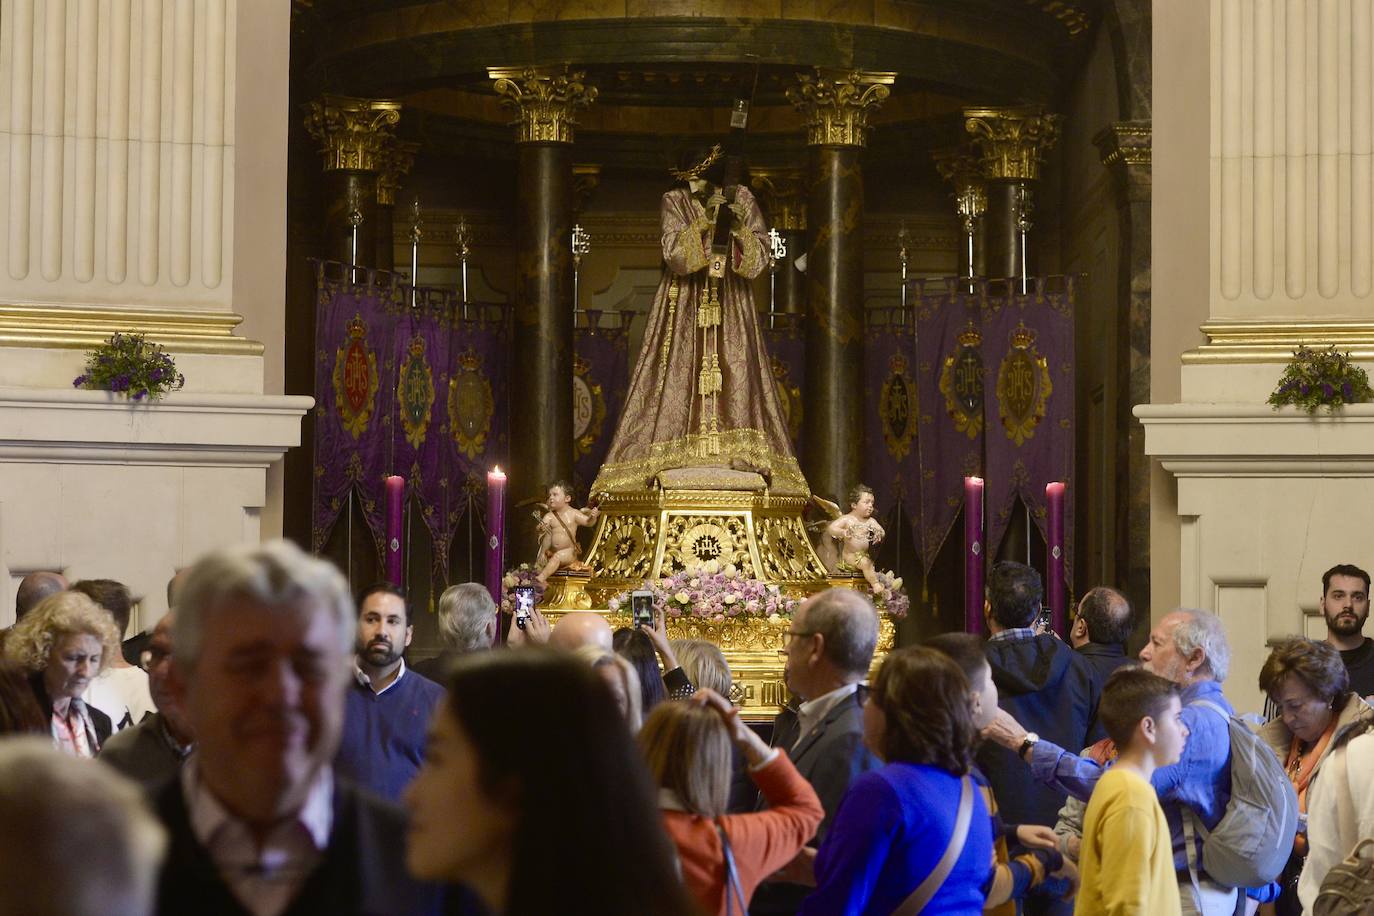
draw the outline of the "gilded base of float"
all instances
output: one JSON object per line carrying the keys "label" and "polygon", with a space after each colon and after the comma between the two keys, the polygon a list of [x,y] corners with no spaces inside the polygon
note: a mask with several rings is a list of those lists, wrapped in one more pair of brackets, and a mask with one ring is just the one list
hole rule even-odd
{"label": "gilded base of float", "polygon": [[[832,586],[868,589],[862,576],[830,576],[808,538],[802,514],[807,501],[804,497],[772,495],[765,491],[716,491],[667,489],[604,495],[599,502],[600,516],[586,559],[591,573],[560,573],[550,578],[540,609],[553,623],[565,613],[586,609],[606,614],[613,628],[630,627],[629,614],[608,612],[609,599],[642,586],[643,582],[716,561],[722,568],[732,564],[745,576],[773,584],[797,599]],[[683,616],[666,621],[669,639],[689,638],[710,640],[722,649],[735,681],[734,700],[749,721],[771,721],[788,700],[780,651],[789,620],[745,617],[716,621]],[[895,643],[895,623],[882,613],[874,667]]]}

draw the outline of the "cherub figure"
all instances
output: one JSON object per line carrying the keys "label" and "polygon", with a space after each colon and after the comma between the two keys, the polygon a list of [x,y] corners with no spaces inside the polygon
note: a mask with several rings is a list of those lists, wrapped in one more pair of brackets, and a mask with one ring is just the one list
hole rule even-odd
{"label": "cherub figure", "polygon": [[550,577],[561,569],[584,570],[588,568],[581,560],[582,551],[577,539],[577,527],[594,525],[600,512],[595,506],[580,510],[572,506],[572,486],[563,481],[556,481],[548,487],[546,510],[538,525],[539,540],[537,565],[543,564],[536,578],[546,586]]}
{"label": "cherub figure", "polygon": [[880,543],[886,535],[883,527],[872,517],[875,509],[874,490],[861,483],[853,487],[848,496],[851,511],[833,520],[826,527],[823,537],[839,548],[827,552],[831,554],[838,553],[838,562],[833,572],[861,571],[870,587],[878,587],[877,571],[869,554],[870,549]]}

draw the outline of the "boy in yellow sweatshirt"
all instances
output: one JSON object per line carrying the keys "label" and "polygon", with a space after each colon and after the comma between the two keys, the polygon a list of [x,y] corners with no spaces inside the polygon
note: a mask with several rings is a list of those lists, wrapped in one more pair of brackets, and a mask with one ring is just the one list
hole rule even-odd
{"label": "boy in yellow sweatshirt", "polygon": [[1117,760],[1097,783],[1086,810],[1079,865],[1081,881],[1074,914],[1173,916],[1181,911],[1169,829],[1150,779],[1155,769],[1178,761],[1189,733],[1181,718],[1181,704],[1177,687],[1172,682],[1138,668],[1125,668],[1115,671],[1104,686],[1098,716],[1120,752]]}

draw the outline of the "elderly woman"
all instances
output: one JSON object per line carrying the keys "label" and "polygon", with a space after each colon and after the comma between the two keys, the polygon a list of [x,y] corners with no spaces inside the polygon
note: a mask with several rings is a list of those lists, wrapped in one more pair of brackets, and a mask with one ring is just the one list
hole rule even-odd
{"label": "elderly woman", "polygon": [[[1340,769],[1344,769],[1344,745],[1349,737],[1364,730],[1374,719],[1374,708],[1349,690],[1349,678],[1339,652],[1329,644],[1295,636],[1277,644],[1264,664],[1259,675],[1259,686],[1268,696],[1280,714],[1261,729],[1261,736],[1282,760],[1299,798],[1300,824],[1292,855],[1280,879],[1283,889],[1276,903],[1276,912],[1282,916],[1300,913],[1305,909],[1300,901],[1299,875],[1310,890],[1307,900],[1309,906],[1325,873],[1335,861],[1325,863],[1325,867],[1303,870],[1309,849],[1309,834],[1304,821],[1324,846],[1338,819],[1332,813],[1309,818],[1309,790],[1319,772],[1339,757]],[[1339,861],[1348,851],[1347,845],[1334,860]]]}
{"label": "elderly woman", "polygon": [[94,757],[112,729],[110,718],[81,699],[94,677],[104,670],[115,653],[120,651],[119,634],[110,614],[84,594],[67,590],[45,598],[14,626],[5,642],[5,656],[29,671],[29,680],[57,749],[78,757]]}

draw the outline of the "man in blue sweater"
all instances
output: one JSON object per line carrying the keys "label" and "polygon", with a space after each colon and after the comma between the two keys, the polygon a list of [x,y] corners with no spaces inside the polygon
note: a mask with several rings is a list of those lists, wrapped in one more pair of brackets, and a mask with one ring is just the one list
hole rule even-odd
{"label": "man in blue sweater", "polygon": [[342,738],[335,762],[335,769],[361,786],[394,801],[398,799],[423,762],[428,726],[444,694],[443,687],[406,668],[403,654],[413,635],[407,602],[401,590],[383,582],[369,587],[359,597],[354,676],[348,687]]}

